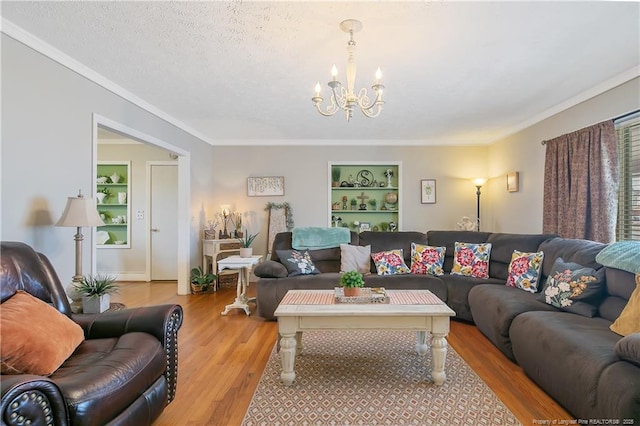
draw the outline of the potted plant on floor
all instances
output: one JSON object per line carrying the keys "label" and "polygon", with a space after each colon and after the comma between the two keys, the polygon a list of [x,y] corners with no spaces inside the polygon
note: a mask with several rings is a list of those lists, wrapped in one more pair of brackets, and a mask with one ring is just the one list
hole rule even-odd
{"label": "potted plant on floor", "polygon": [[74,284],[74,288],[77,293],[82,296],[83,313],[90,313],[94,314],[103,312],[109,309],[110,303],[110,295],[118,292],[119,290],[114,277],[99,274],[95,276],[88,275],[83,277],[80,282]]}
{"label": "potted plant on floor", "polygon": [[356,271],[350,271],[342,274],[340,280],[340,286],[343,287],[344,296],[349,297],[358,296],[360,293],[360,288],[364,287],[365,282],[362,274]]}
{"label": "potted plant on floor", "polygon": [[240,253],[240,257],[245,258],[251,257],[253,252],[251,245],[259,233],[253,234],[249,234],[247,229],[245,229],[244,238],[238,238],[238,240],[241,244]]}
{"label": "potted plant on floor", "polygon": [[209,293],[215,290],[215,282],[217,278],[216,274],[210,273],[204,273],[203,268],[199,266],[192,268],[190,277],[192,294],[196,294]]}

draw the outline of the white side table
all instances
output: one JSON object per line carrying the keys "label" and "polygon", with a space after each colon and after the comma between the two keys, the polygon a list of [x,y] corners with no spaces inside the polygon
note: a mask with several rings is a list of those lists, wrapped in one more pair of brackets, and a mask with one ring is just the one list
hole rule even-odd
{"label": "white side table", "polygon": [[218,262],[218,272],[219,272],[225,269],[235,269],[240,270],[237,288],[237,295],[235,301],[231,304],[226,306],[224,311],[220,314],[226,315],[230,310],[236,308],[245,310],[246,315],[250,315],[250,312],[248,304],[250,302],[255,302],[255,298],[248,298],[246,295],[246,289],[248,284],[251,271],[254,266],[262,261],[262,255],[255,255],[247,258],[243,258],[238,255],[233,255],[219,261]]}

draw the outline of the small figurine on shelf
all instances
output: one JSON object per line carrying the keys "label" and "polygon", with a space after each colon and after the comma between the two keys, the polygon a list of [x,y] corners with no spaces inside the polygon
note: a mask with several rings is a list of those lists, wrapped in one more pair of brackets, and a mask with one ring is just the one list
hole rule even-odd
{"label": "small figurine on shelf", "polygon": [[348,198],[346,195],[342,197],[342,210],[347,210],[347,202]]}
{"label": "small figurine on shelf", "polygon": [[384,176],[387,177],[387,187],[392,187],[392,178],[394,175],[394,173],[392,169],[388,169],[384,172]]}

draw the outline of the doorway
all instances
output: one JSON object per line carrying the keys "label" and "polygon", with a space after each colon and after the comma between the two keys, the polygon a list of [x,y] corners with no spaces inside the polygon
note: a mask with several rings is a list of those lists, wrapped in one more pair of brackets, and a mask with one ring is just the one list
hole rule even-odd
{"label": "doorway", "polygon": [[150,225],[148,238],[150,273],[150,280],[177,280],[177,255],[177,225],[178,216],[177,207],[178,187],[177,183],[178,173],[178,166],[173,162],[147,162],[148,204],[147,210],[149,215],[148,221]]}

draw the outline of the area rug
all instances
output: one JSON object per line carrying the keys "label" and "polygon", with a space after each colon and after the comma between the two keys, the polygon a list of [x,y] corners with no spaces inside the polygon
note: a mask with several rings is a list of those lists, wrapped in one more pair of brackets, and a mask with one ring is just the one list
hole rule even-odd
{"label": "area rug", "polygon": [[316,331],[303,333],[303,353],[295,359],[296,380],[291,387],[284,387],[280,380],[280,359],[275,346],[242,423],[243,426],[277,425],[520,425],[517,419],[454,350],[449,345],[446,361],[447,380],[441,387],[431,383],[430,372],[431,353],[421,357],[414,352],[415,333],[392,331]]}

